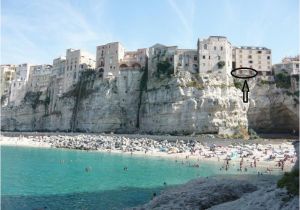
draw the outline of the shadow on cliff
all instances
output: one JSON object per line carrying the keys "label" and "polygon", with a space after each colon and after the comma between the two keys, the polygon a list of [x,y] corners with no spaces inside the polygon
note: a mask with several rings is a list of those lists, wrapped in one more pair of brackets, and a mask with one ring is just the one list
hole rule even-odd
{"label": "shadow on cliff", "polygon": [[149,201],[152,197],[154,192],[157,194],[165,188],[124,188],[126,187],[114,190],[110,190],[91,192],[74,193],[70,194],[50,195],[40,195],[36,196],[32,195],[26,196],[1,196],[1,209],[10,210],[22,209],[23,210],[50,210],[86,209],[122,209],[127,207],[131,207],[143,204]]}

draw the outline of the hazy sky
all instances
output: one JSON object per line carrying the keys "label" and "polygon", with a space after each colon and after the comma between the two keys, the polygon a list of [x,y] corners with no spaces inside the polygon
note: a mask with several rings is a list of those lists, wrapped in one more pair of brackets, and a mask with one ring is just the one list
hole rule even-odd
{"label": "hazy sky", "polygon": [[242,45],[259,46],[264,46],[272,49],[273,57],[273,63],[279,62],[282,57],[299,54],[299,5],[298,0],[162,0],[1,0],[1,63],[17,63],[29,62],[33,64],[52,63],[52,59],[65,54],[66,48],[80,48],[95,54],[96,46],[115,41],[120,41],[127,50],[134,50],[138,48],[149,47],[157,43],[169,45],[177,45],[181,48],[196,48],[197,38],[206,38],[210,35],[220,35],[227,36],[232,45],[238,46]]}

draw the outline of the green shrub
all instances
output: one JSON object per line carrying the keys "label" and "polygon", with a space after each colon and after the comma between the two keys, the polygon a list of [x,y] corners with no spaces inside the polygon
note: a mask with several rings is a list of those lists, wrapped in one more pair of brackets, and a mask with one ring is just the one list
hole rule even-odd
{"label": "green shrub", "polygon": [[287,191],[292,194],[297,195],[299,195],[299,169],[295,169],[290,172],[286,172],[283,176],[277,183],[277,187],[282,188],[286,187]]}
{"label": "green shrub", "polygon": [[222,69],[225,65],[225,61],[219,61],[218,64],[217,64],[219,69]]}
{"label": "green shrub", "polygon": [[169,76],[173,73],[173,68],[171,64],[167,61],[161,61],[157,63],[157,72],[159,77],[161,74]]}
{"label": "green shrub", "polygon": [[242,89],[243,84],[241,82],[235,81],[234,82],[234,86],[239,89]]}
{"label": "green shrub", "polygon": [[275,75],[275,79],[276,87],[280,88],[284,88],[287,89],[291,87],[291,80],[289,75],[282,73],[277,74]]}

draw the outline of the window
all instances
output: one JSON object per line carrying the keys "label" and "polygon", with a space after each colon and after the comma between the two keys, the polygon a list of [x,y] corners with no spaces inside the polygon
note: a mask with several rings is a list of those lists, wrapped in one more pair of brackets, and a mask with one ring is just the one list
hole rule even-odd
{"label": "window", "polygon": [[202,56],[204,60],[205,58],[204,54],[203,56]]}
{"label": "window", "polygon": [[221,46],[220,48],[222,52],[223,48],[223,47]]}
{"label": "window", "polygon": [[199,60],[197,58],[199,57],[195,56],[194,57],[194,61],[195,61]]}
{"label": "window", "polygon": [[204,49],[207,49],[207,44],[204,44]]}
{"label": "window", "polygon": [[218,49],[216,48],[218,47],[214,46],[214,50]]}
{"label": "window", "polygon": [[259,51],[256,52],[259,54],[261,54],[263,52],[259,50]]}
{"label": "window", "polygon": [[270,58],[270,56],[267,56],[268,61]]}
{"label": "window", "polygon": [[299,68],[299,64],[296,64],[296,68]]}
{"label": "window", "polygon": [[252,59],[252,56],[250,55],[247,57],[250,59]]}
{"label": "window", "polygon": [[218,60],[222,59],[220,58],[222,57],[218,56]]}
{"label": "window", "polygon": [[253,63],[253,61],[251,60],[249,60],[249,63]]}

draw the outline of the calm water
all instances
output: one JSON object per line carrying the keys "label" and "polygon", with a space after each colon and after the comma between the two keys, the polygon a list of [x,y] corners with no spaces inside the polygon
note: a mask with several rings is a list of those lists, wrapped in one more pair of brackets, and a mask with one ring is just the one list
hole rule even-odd
{"label": "calm water", "polygon": [[[188,167],[188,165],[169,159],[125,155],[93,152],[57,149],[23,148],[21,147],[1,147],[1,190],[2,196],[1,209],[94,209],[119,209],[134,206],[148,202],[151,198],[154,192],[158,193],[165,188],[163,184],[165,181],[168,187],[172,185],[181,184],[186,182],[199,176],[209,176],[224,173],[219,171],[220,164],[216,165],[212,164],[201,163],[199,168]],[[91,169],[89,172],[84,171],[87,166]],[[124,166],[128,167],[128,171],[124,171]],[[231,171],[236,173],[236,168]]]}

